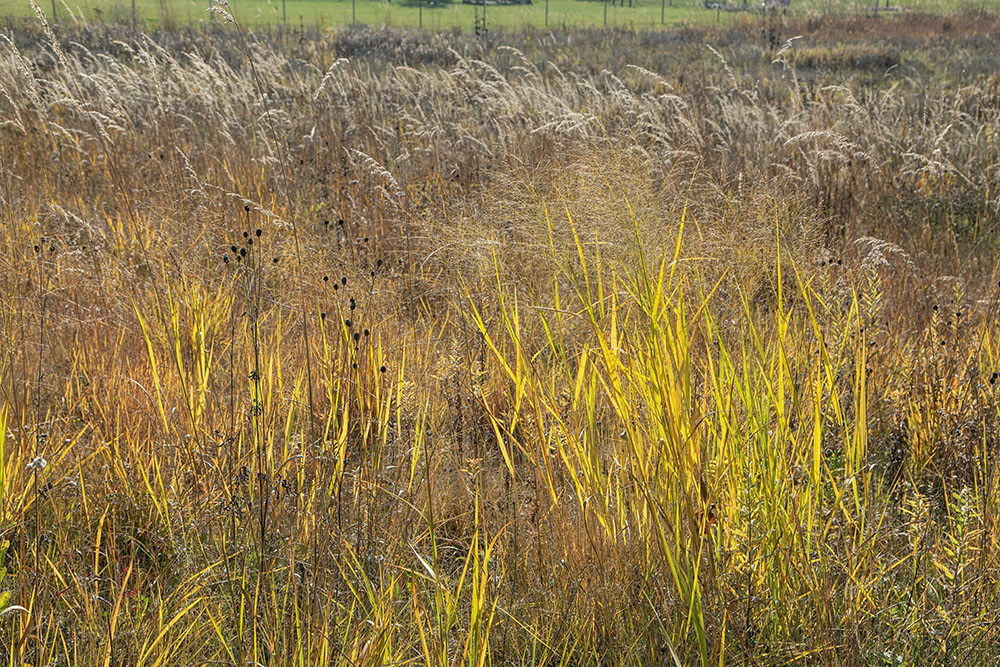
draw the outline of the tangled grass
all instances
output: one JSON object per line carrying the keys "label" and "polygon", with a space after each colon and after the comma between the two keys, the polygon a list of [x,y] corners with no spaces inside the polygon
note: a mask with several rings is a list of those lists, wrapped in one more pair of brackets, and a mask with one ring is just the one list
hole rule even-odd
{"label": "tangled grass", "polygon": [[750,24],[729,31],[510,33],[487,37],[369,30],[258,38],[232,30],[139,36],[112,26],[7,30],[0,49],[0,530],[3,540],[0,652],[10,665],[737,664],[979,664],[997,655],[998,534],[999,238],[997,16],[966,14],[888,20],[873,47],[870,22],[856,18],[785,24],[777,51]]}

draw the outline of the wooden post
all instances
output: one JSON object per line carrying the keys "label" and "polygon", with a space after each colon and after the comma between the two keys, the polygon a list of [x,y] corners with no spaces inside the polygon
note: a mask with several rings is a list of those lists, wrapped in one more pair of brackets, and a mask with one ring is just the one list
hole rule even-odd
{"label": "wooden post", "polygon": [[661,25],[665,24],[665,12],[666,0],[661,0]]}
{"label": "wooden post", "polygon": [[425,0],[418,0],[418,13],[419,17],[418,22],[418,27],[422,29],[422,15],[423,1]]}
{"label": "wooden post", "polygon": [[356,25],[356,0],[352,0],[352,25]]}
{"label": "wooden post", "polygon": [[608,0],[604,0],[604,10],[603,23],[606,28],[607,25],[607,14]]}
{"label": "wooden post", "polygon": [[545,5],[545,25],[547,28],[549,21],[549,0],[546,0]]}

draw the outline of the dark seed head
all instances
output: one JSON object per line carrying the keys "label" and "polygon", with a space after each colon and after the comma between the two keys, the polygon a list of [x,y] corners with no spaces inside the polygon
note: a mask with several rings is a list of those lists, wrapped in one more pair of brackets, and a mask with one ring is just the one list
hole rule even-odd
{"label": "dark seed head", "polygon": [[380,370],[381,373],[386,373],[388,369],[387,368],[385,365],[382,365],[379,370]]}
{"label": "dark seed head", "polygon": [[355,342],[358,342],[360,338],[360,334],[356,332],[353,334],[353,338]]}
{"label": "dark seed head", "polygon": [[324,276],[323,279],[324,282],[326,282],[330,279],[329,278],[328,276]]}
{"label": "dark seed head", "polygon": [[326,312],[321,312],[321,320],[325,320],[327,315]]}
{"label": "dark seed head", "polygon": [[352,325],[352,320],[348,318],[349,319],[345,319],[344,323],[349,329]]}
{"label": "dark seed head", "polygon": [[250,211],[250,209],[249,205],[245,205],[244,208],[245,211],[248,212]]}
{"label": "dark seed head", "polygon": [[255,232],[256,235],[259,239],[262,235],[262,230],[261,228],[257,228]]}

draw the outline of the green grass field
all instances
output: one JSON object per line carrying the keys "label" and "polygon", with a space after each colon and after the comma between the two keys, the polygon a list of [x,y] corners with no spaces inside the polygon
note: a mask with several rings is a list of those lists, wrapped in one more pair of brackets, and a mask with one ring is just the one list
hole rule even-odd
{"label": "green grass field", "polygon": [[[248,27],[260,27],[285,23],[295,25],[342,25],[354,23],[368,25],[388,25],[437,29],[452,28],[473,29],[477,18],[482,18],[483,8],[460,3],[425,0],[424,8],[415,0],[402,3],[378,0],[247,0],[232,0],[235,16]],[[635,0],[623,6],[592,0],[535,0],[534,5],[488,6],[485,11],[488,28],[519,28],[527,26],[558,28],[575,28],[607,25],[645,28],[681,22],[700,23],[731,23],[747,16],[747,12],[709,10],[698,0]],[[206,24],[221,19],[208,13],[209,0],[136,0],[136,13],[140,21],[148,25],[180,26]],[[131,21],[131,2],[119,0],[54,0],[57,20],[68,20],[70,15],[87,20]],[[792,3],[789,12],[800,15],[821,12],[852,13],[867,11],[871,3],[854,0],[808,0]],[[890,0],[891,5],[909,10],[940,12],[958,7],[960,3],[953,0]],[[33,13],[28,0],[0,0],[0,16],[25,16]],[[979,8],[996,8],[996,0],[981,0],[970,5]],[[48,15],[53,11],[53,0],[41,0],[39,4]],[[750,8],[760,4],[756,1],[749,1]],[[739,0],[730,0],[730,4],[741,4]]]}
{"label": "green grass field", "polygon": [[[283,15],[289,24],[340,25],[352,23],[414,27],[471,29],[482,14],[482,8],[459,3],[430,3],[422,8],[415,2],[391,3],[380,0],[359,0],[354,4],[349,0],[286,0],[283,8],[281,0],[237,0],[232,3],[237,18],[249,26],[283,23]],[[206,23],[211,20],[207,0],[136,0],[137,16],[148,23],[160,24],[171,22],[177,25]],[[584,27],[604,24],[604,3],[591,0],[549,0],[548,25],[552,27]],[[486,8],[487,25],[491,27],[519,28],[525,25],[543,26],[547,23],[545,1],[531,5],[509,6],[490,6]],[[56,13],[65,18],[71,13],[92,20],[99,16],[109,20],[131,20],[131,5],[117,0],[67,0],[68,8],[62,4],[64,0],[56,0]],[[609,25],[651,26],[661,23],[661,3],[644,0],[641,4],[623,7],[607,5],[607,21]],[[677,0],[662,11],[662,17],[666,22],[715,20],[715,13],[689,0]],[[5,15],[26,15],[32,12],[27,0],[1,0],[0,11]],[[52,10],[50,1],[43,9],[50,15]],[[733,20],[728,14],[721,19]]]}

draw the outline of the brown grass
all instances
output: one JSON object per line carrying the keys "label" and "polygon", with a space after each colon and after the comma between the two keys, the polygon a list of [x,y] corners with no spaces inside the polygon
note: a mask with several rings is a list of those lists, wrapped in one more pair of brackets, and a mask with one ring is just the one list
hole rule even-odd
{"label": "brown grass", "polygon": [[830,19],[780,26],[787,49],[771,50],[753,23],[728,31],[516,33],[473,36],[369,30],[241,39],[234,29],[139,37],[113,25],[63,27],[54,38],[23,24],[0,43],[0,526],[5,541],[0,652],[9,664],[788,664],[977,664],[997,655],[998,507],[998,140],[997,17],[990,13],[871,21]]}

